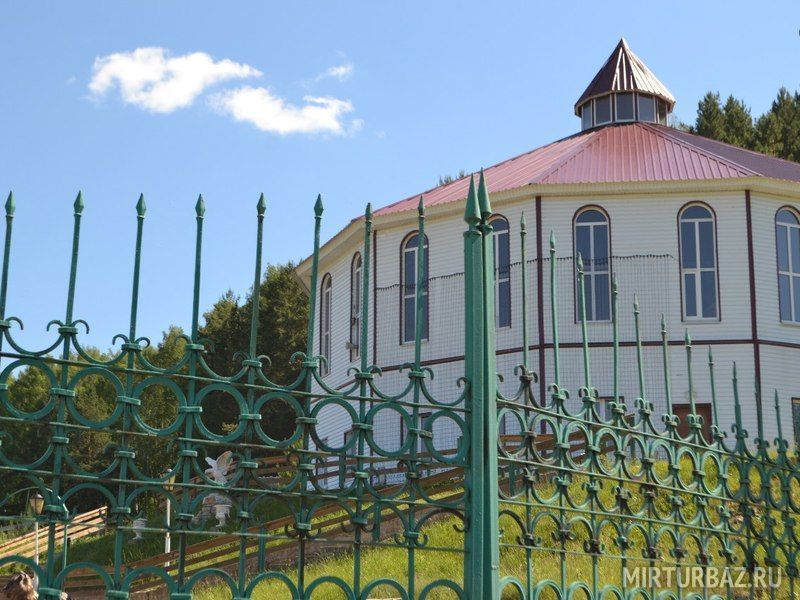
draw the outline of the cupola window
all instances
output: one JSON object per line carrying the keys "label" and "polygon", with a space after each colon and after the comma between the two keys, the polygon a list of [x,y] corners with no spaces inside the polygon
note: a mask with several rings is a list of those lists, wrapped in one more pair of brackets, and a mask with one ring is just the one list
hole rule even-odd
{"label": "cupola window", "polygon": [[600,125],[611,122],[612,118],[611,109],[611,100],[610,95],[595,99],[595,124]]}
{"label": "cupola window", "polygon": [[590,101],[583,105],[581,114],[582,122],[582,129],[590,129],[593,125],[592,102]]}
{"label": "cupola window", "polygon": [[676,100],[669,91],[647,67],[630,49],[623,38],[575,104],[575,114],[581,118],[581,128],[585,130],[613,123],[628,123],[637,121],[651,123],[667,124],[669,114],[672,110]]}
{"label": "cupola window", "polygon": [[616,95],[616,121],[631,121],[635,119],[634,110],[634,94],[630,93],[621,93]]}
{"label": "cupola window", "polygon": [[655,121],[655,113],[654,98],[651,96],[638,94],[638,103],[639,119],[640,121],[653,122]]}

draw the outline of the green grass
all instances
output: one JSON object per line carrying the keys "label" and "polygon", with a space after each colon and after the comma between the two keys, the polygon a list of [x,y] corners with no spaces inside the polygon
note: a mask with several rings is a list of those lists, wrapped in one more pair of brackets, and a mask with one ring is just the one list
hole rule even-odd
{"label": "green grass", "polygon": [[[583,546],[589,535],[575,529],[576,539],[567,542],[563,550],[567,586],[575,581],[591,582],[596,568],[599,589],[606,585],[621,585],[623,562],[617,556],[620,552],[616,543],[617,533],[611,526],[601,530],[600,542],[605,546],[600,556],[594,559],[584,551]],[[417,594],[428,584],[437,579],[448,579],[463,584],[463,553],[420,549],[415,552],[415,589]],[[405,548],[369,547],[362,551],[361,582],[385,578],[395,579],[406,589],[408,585],[408,554]],[[561,577],[562,558],[559,543],[552,539],[557,527],[550,521],[542,521],[535,532],[547,548],[531,551],[531,580],[536,582],[548,579],[559,582]],[[501,577],[514,576],[525,585],[528,579],[528,558],[526,550],[517,544],[517,528],[509,516],[501,516]],[[353,552],[341,552],[319,558],[308,565],[305,571],[306,585],[322,577],[337,577],[352,585],[354,564]],[[455,528],[460,522],[453,516],[429,524],[424,530],[429,537],[428,547],[463,548],[464,538]],[[229,590],[217,581],[206,581],[196,586],[194,597],[200,600],[223,600],[231,597]],[[269,600],[291,596],[283,583],[271,581],[258,585],[251,596],[255,600]],[[628,552],[627,567],[643,567],[651,564],[642,558],[643,536],[633,534],[630,540],[635,544]],[[318,588],[313,595],[314,600],[338,600],[346,596],[336,585],[328,583]],[[576,475],[570,486],[570,495],[577,499],[585,498],[584,484],[590,480],[586,475]],[[614,480],[606,480],[599,494],[599,501],[609,506],[615,502]],[[658,492],[655,509],[667,516],[673,508],[668,493]],[[669,553],[674,547],[662,538],[658,550],[663,558],[662,567],[676,564]],[[688,493],[678,493],[686,503],[681,513],[689,520],[696,515],[697,509]],[[399,595],[387,585],[371,591],[370,598],[393,598]],[[643,500],[636,485],[629,485],[631,506],[641,506]],[[428,596],[432,600],[455,598],[455,593],[440,588]],[[690,542],[685,545],[689,553],[683,564],[694,564],[694,557],[700,549]],[[712,486],[718,484],[719,478],[715,468],[706,464],[707,480]],[[688,482],[692,477],[692,465],[683,462],[678,476]],[[505,509],[524,517],[526,512],[524,507],[501,502],[501,510]],[[555,487],[550,483],[542,483],[536,489],[545,497],[555,493]],[[717,555],[718,545],[709,546],[714,566],[724,566],[724,559]],[[783,576],[783,584],[774,597],[780,599],[789,597],[787,577]],[[739,474],[735,470],[728,473],[733,488],[738,486]],[[517,592],[508,587],[503,595],[504,599],[518,598]],[[669,471],[667,464],[657,464],[656,469],[662,477]],[[710,500],[710,511],[722,506],[723,500]],[[296,574],[288,569],[285,574],[296,583]],[[751,485],[756,490],[761,482],[752,480]],[[545,591],[542,598],[555,598]],[[773,517],[780,519],[780,513],[775,510]],[[546,508],[551,514],[558,509]],[[567,510],[567,518],[575,514]],[[736,506],[726,505],[735,511]]]}

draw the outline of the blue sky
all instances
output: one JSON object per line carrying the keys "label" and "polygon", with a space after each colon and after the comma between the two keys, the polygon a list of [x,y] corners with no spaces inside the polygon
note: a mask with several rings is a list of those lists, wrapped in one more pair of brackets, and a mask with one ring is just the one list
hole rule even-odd
{"label": "blue sky", "polygon": [[742,97],[757,115],[767,108],[781,84],[796,90],[800,5],[796,2],[563,2],[177,2],[75,3],[5,2],[0,9],[0,125],[0,190],[14,190],[17,201],[8,312],[27,323],[21,339],[34,347],[45,343],[44,325],[52,318],[63,318],[74,196],[81,188],[86,201],[75,313],[93,325],[89,341],[103,348],[127,326],[137,196],[143,191],[147,202],[139,332],[156,338],[171,322],[187,326],[190,314],[195,199],[201,191],[207,203],[202,304],[207,309],[228,287],[244,293],[252,281],[256,201],[260,192],[266,195],[265,261],[299,260],[311,251],[312,201],[322,192],[326,208],[323,235],[329,238],[370,202],[378,207],[434,186],[439,176],[482,167],[575,132],[580,127],[571,106],[622,35],[676,97],[678,118],[692,121],[698,99],[710,88]]}

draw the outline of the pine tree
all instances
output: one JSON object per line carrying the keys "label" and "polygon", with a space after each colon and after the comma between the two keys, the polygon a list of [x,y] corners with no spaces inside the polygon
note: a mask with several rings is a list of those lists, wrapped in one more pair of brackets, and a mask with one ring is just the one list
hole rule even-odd
{"label": "pine tree", "polygon": [[723,130],[722,135],[719,139],[724,142],[744,148],[750,149],[754,148],[755,140],[755,129],[750,110],[742,101],[737,99],[730,95],[727,100],[723,108]]}
{"label": "pine tree", "polygon": [[725,116],[721,105],[719,93],[715,93],[709,91],[698,104],[696,123],[692,129],[692,133],[717,140],[722,139],[725,132]]}
{"label": "pine tree", "polygon": [[769,111],[759,118],[756,125],[756,148],[762,152],[790,160],[800,161],[800,97],[797,93],[792,94],[785,88],[781,88]]}

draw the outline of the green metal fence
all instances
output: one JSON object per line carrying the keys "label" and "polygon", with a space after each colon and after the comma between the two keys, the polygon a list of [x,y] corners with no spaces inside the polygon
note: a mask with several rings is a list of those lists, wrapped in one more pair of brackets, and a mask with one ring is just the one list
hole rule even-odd
{"label": "green metal fence", "polygon": [[[76,200],[68,293],[64,318],[50,323],[54,339],[45,349],[29,350],[14,338],[21,320],[6,313],[14,202],[8,197],[0,297],[0,430],[7,436],[33,435],[35,455],[21,459],[0,446],[0,474],[23,479],[42,494],[43,560],[18,555],[0,556],[0,568],[24,567],[38,575],[40,597],[57,599],[64,588],[78,597],[98,588],[109,598],[127,598],[144,589],[178,600],[199,596],[215,585],[231,598],[657,598],[750,596],[795,597],[799,542],[800,470],[781,433],[772,446],[764,439],[760,395],[756,392],[758,436],[751,445],[743,423],[736,375],[724,392],[714,382],[714,361],[709,351],[707,376],[711,378],[711,427],[694,404],[691,341],[685,337],[691,408],[682,418],[672,414],[666,324],[662,324],[667,415],[655,416],[644,385],[638,307],[633,305],[641,397],[627,407],[619,394],[617,288],[612,293],[614,386],[609,415],[598,410],[598,392],[592,386],[586,321],[582,321],[584,384],[577,392],[583,407],[572,413],[565,404],[570,392],[559,386],[557,306],[555,240],[551,240],[550,318],[553,326],[555,375],[548,398],[537,398],[538,384],[529,360],[526,268],[522,270],[522,364],[510,375],[519,379],[518,392],[508,398],[498,392],[494,342],[495,331],[493,245],[489,196],[482,174],[466,198],[464,245],[464,372],[447,399],[431,393],[432,370],[424,366],[422,337],[424,285],[416,285],[416,337],[405,388],[397,393],[382,392],[381,371],[362,351],[350,384],[333,390],[319,374],[322,358],[315,353],[318,299],[319,232],[323,209],[320,198],[316,205],[306,348],[294,355],[300,374],[288,385],[270,380],[270,360],[257,352],[259,302],[252,302],[249,343],[234,374],[215,373],[206,359],[212,345],[199,334],[204,204],[198,199],[191,329],[184,337],[181,357],[167,368],[147,358],[148,341],[136,330],[145,210],[144,199],[138,202],[129,326],[114,356],[100,358],[80,341],[88,324],[73,313],[83,200]],[[108,506],[106,560],[69,560],[57,534],[80,512],[87,493]],[[360,348],[368,348],[370,326],[372,214],[368,206],[364,218]],[[49,396],[41,405],[20,407],[11,393],[20,372],[36,370],[48,383]],[[70,446],[100,432],[107,436],[106,461],[89,470],[71,455]],[[169,535],[173,549],[152,559],[125,560],[133,537]],[[110,397],[111,412],[100,417],[83,414],[80,401],[82,386],[93,379]],[[316,426],[330,409],[346,412],[351,424],[341,444],[320,438]],[[156,427],[148,422],[146,406],[154,389],[170,397],[175,409],[170,423]],[[407,434],[399,447],[385,447],[375,429],[387,413],[398,415]],[[276,440],[262,418],[277,404],[294,414],[294,431]],[[262,195],[257,205],[253,290],[261,287],[263,223],[267,209]],[[220,431],[206,421],[209,403],[224,401],[234,408],[235,425]],[[716,417],[717,396],[735,401],[736,419],[730,439]],[[436,420],[447,419],[460,431],[454,448],[442,449],[433,433]],[[147,472],[142,458],[156,445],[174,459],[162,473]],[[324,562],[333,556],[346,557],[347,573],[327,573]],[[763,567],[782,573],[780,585],[773,588],[760,579]],[[500,435],[498,421],[516,420],[518,433]],[[584,302],[583,269],[577,256],[577,295]],[[734,570],[733,579],[710,580],[720,566]],[[526,231],[523,217],[520,263],[526,264]],[[417,227],[424,236],[425,210],[420,198]],[[381,474],[393,469],[401,481],[389,485]],[[424,272],[423,252],[417,253],[418,272]]]}

